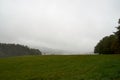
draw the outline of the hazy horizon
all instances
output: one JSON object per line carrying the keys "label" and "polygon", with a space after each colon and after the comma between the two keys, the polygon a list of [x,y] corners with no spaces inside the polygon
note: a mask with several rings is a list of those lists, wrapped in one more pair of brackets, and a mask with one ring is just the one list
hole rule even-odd
{"label": "hazy horizon", "polygon": [[120,0],[0,0],[0,42],[3,43],[16,43],[24,45],[28,45],[28,46],[40,49],[41,48],[50,48],[54,49],[70,51],[74,51],[82,53],[93,52],[95,45],[105,36],[107,36],[111,34],[116,31],[115,27],[117,26],[117,22],[120,17],[120,9],[119,11],[120,5]]}

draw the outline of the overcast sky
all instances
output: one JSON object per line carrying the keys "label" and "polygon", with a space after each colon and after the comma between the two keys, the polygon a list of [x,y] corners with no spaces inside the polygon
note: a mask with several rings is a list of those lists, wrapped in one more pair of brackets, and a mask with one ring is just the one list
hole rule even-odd
{"label": "overcast sky", "polygon": [[95,46],[99,41],[101,39],[105,36],[109,35],[116,31],[115,26],[116,28],[118,20],[120,17],[120,0],[0,0],[0,42],[11,43],[17,43],[27,45],[38,48],[42,47],[46,47],[56,49],[67,50],[78,51],[81,53],[89,52],[93,52]]}

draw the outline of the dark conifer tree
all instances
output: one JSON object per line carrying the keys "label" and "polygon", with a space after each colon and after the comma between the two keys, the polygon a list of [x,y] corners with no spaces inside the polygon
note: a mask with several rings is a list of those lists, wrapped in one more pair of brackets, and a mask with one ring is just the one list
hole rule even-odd
{"label": "dark conifer tree", "polygon": [[95,47],[94,51],[95,53],[104,54],[120,54],[120,18],[118,22],[117,33],[116,31],[114,35],[107,36],[105,37],[101,40],[100,41]]}

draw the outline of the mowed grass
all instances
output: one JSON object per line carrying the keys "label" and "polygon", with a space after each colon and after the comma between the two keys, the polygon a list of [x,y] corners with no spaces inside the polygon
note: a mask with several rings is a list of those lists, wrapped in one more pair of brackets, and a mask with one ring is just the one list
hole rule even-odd
{"label": "mowed grass", "polygon": [[0,61],[0,80],[120,80],[120,55],[74,55],[60,56],[56,55],[52,56],[53,55],[49,56],[29,56],[19,57],[1,58]]}

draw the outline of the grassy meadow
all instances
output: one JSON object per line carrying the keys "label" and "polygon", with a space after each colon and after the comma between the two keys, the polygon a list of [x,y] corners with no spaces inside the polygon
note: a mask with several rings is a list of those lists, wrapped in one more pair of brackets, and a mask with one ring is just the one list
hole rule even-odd
{"label": "grassy meadow", "polygon": [[120,80],[120,55],[60,55],[62,56],[56,55],[50,55],[48,56],[32,56],[14,57],[4,58],[0,58],[0,80]]}

